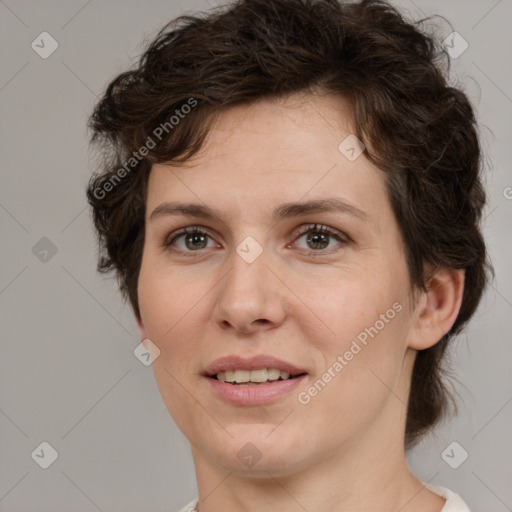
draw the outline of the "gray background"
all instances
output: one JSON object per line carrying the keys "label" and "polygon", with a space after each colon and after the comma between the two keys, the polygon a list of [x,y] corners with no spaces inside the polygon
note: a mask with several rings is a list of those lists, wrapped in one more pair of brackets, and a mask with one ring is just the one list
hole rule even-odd
{"label": "gray background", "polygon": [[[139,342],[129,307],[121,303],[114,281],[96,275],[95,241],[83,191],[93,164],[87,148],[86,119],[108,81],[131,64],[143,48],[142,44],[170,19],[189,10],[209,8],[207,0],[109,1],[0,1],[1,66],[0,85],[1,123],[1,164],[0,220],[3,240],[0,273],[2,349],[0,364],[0,510],[9,512],[148,511],[175,511],[197,495],[189,444],[175,426],[161,400],[150,366],[144,366],[132,354]],[[409,455],[411,466],[420,478],[448,487],[462,495],[474,512],[512,510],[511,427],[512,422],[511,339],[512,292],[511,253],[512,189],[510,123],[512,112],[512,75],[510,67],[512,0],[448,1],[401,0],[395,3],[416,19],[433,13],[445,16],[470,45],[452,64],[452,80],[459,80],[476,107],[487,164],[489,200],[484,228],[497,276],[465,334],[456,339],[451,352],[458,381],[460,416],[444,425]],[[48,59],[42,59],[30,46],[42,31],[48,31],[60,46]],[[470,455],[458,469],[452,469],[440,455],[452,441],[457,441]],[[51,444],[60,456],[46,471],[30,455],[43,440]],[[445,21],[437,20],[443,38],[453,31]],[[58,251],[53,256],[49,242],[40,238],[47,237]]]}

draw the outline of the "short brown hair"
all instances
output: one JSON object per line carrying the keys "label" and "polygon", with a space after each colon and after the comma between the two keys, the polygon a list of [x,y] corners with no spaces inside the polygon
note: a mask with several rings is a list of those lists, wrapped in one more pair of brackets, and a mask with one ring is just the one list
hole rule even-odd
{"label": "short brown hair", "polygon": [[450,331],[433,347],[418,352],[413,370],[405,436],[407,447],[412,446],[442,418],[452,397],[443,381],[442,361],[449,339],[459,332],[474,313],[487,282],[487,269],[491,269],[479,223],[486,200],[481,180],[481,155],[474,112],[464,92],[447,84],[449,58],[436,38],[418,29],[386,1],[366,0],[354,3],[341,3],[336,0],[240,0],[203,14],[181,16],[164,27],[133,69],[119,75],[110,84],[91,117],[92,143],[101,149],[102,167],[91,179],[87,193],[92,208],[100,246],[98,271],[116,271],[121,290],[139,316],[137,286],[144,241],[144,219],[147,181],[153,162],[183,163],[201,149],[213,119],[223,108],[271,97],[284,97],[296,92],[319,90],[344,96],[352,102],[355,115],[355,134],[367,145],[366,157],[386,173],[386,188],[403,239],[412,290],[426,290],[425,266],[465,269],[465,284],[461,309]]}

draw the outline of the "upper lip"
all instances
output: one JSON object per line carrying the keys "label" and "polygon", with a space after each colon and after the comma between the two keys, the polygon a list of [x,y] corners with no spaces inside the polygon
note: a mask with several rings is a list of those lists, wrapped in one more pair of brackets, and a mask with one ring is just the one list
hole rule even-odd
{"label": "upper lip", "polygon": [[223,357],[215,360],[206,367],[203,374],[211,377],[222,371],[247,370],[252,370],[272,368],[287,372],[291,375],[298,375],[307,373],[305,370],[285,361],[269,355],[262,354],[248,358],[234,355]]}

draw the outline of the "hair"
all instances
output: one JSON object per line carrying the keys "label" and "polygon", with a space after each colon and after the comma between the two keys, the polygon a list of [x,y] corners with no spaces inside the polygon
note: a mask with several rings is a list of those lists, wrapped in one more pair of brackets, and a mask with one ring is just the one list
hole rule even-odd
{"label": "hair", "polygon": [[414,23],[405,20],[398,10],[385,1],[370,0],[344,4],[336,0],[240,0],[203,13],[180,16],[163,27],[132,69],[117,76],[108,86],[90,118],[91,142],[102,158],[99,171],[92,176],[87,192],[99,241],[99,272],[115,271],[123,296],[129,299],[136,316],[140,317],[137,289],[144,239],[144,224],[147,183],[152,164],[164,162],[182,165],[202,148],[214,120],[226,108],[267,98],[286,97],[294,93],[320,91],[345,97],[353,104],[355,134],[366,146],[365,156],[385,173],[386,190],[402,236],[412,291],[426,291],[429,279],[424,269],[445,267],[465,270],[462,304],[452,328],[433,347],[417,352],[411,381],[405,433],[405,447],[412,447],[444,417],[453,398],[444,381],[443,357],[450,339],[461,331],[475,311],[487,283],[487,270],[491,270],[480,226],[482,211],[487,201],[481,179],[481,154],[474,112],[466,94],[448,84],[449,58],[437,38],[417,28],[424,20]]}

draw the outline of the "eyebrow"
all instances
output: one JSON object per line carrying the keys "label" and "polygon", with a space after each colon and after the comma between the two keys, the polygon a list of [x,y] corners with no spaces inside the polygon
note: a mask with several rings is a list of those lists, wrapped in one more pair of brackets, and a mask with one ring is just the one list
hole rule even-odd
{"label": "eyebrow", "polygon": [[[338,198],[333,197],[324,199],[305,201],[307,202],[293,202],[281,204],[273,211],[272,218],[276,222],[289,218],[297,217],[317,213],[340,213],[352,216],[366,222],[370,222],[370,218],[368,214],[354,205],[345,200]],[[220,213],[213,209],[205,205],[194,203],[164,202],[154,209],[149,218],[152,220],[156,218],[166,216],[181,215],[190,216],[207,219],[212,219],[221,217]]]}

